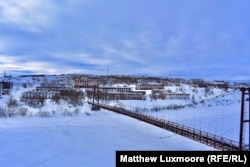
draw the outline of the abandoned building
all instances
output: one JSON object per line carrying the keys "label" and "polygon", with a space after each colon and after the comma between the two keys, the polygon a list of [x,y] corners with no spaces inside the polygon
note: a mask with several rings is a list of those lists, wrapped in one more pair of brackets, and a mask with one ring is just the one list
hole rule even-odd
{"label": "abandoned building", "polygon": [[98,81],[96,80],[94,80],[86,78],[81,78],[83,79],[79,79],[75,80],[74,88],[92,88],[97,85],[98,85]]}
{"label": "abandoned building", "polygon": [[66,90],[70,90],[71,88],[64,86],[66,85],[59,82],[55,81],[53,81],[49,82],[41,83],[40,86],[36,87],[36,89],[32,91],[28,91],[23,93],[22,96],[23,99],[42,99],[40,98],[47,99],[51,99],[56,95],[60,94],[61,91]]}
{"label": "abandoned building", "polygon": [[41,83],[40,86],[36,87],[36,91],[41,92],[56,92],[64,90],[68,90],[72,88],[70,88],[65,86],[65,84],[59,82],[53,81],[49,83]]}
{"label": "abandoned building", "polygon": [[184,93],[167,93],[165,95],[167,100],[168,99],[182,99],[187,100],[185,99],[190,99],[190,94]]}
{"label": "abandoned building", "polygon": [[60,93],[61,92],[52,91],[48,92],[44,91],[27,91],[26,93],[25,91],[22,95],[22,98],[25,99],[52,99],[55,95]]}
{"label": "abandoned building", "polygon": [[164,89],[164,85],[163,84],[155,83],[138,83],[140,84],[136,84],[136,90],[147,90],[160,89]]}
{"label": "abandoned building", "polygon": [[2,94],[0,95],[9,95],[11,90],[12,90],[13,86],[13,82],[6,81],[2,81],[0,82],[1,86],[1,92]]}
{"label": "abandoned building", "polygon": [[131,88],[127,87],[99,87],[99,92],[104,99],[111,100],[144,100],[146,99],[145,92],[143,91],[132,91]]}

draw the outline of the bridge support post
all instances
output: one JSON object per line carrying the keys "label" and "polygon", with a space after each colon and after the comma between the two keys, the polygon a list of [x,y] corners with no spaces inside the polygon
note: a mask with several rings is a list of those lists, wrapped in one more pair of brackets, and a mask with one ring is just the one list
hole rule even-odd
{"label": "bridge support post", "polygon": [[98,89],[97,94],[98,92],[97,100],[97,104],[95,104],[95,98],[96,90],[96,85],[94,85],[93,90],[93,100],[91,110],[96,111],[96,110],[100,110],[99,101],[99,85],[97,88]]}
{"label": "bridge support post", "polygon": [[248,88],[248,97],[249,107],[249,111],[248,116],[249,116],[248,120],[249,128],[249,139],[248,148],[250,151],[250,88]]}
{"label": "bridge support post", "polygon": [[[243,146],[244,140],[244,123],[249,123],[249,141],[248,145],[250,150],[250,88],[246,88],[242,87],[241,89],[240,87],[241,94],[242,92],[241,101],[241,109],[240,124],[240,128],[239,145],[239,149],[240,151],[244,150]],[[248,121],[245,117],[245,97],[246,93],[248,95],[249,107],[249,116]],[[248,93],[245,92],[248,91]]]}
{"label": "bridge support post", "polygon": [[243,134],[244,128],[243,130],[244,112],[244,108],[245,94],[246,88],[240,88],[241,94],[242,92],[241,99],[241,108],[240,123],[240,129],[239,144],[239,150],[242,151],[243,147],[242,149],[243,145]]}

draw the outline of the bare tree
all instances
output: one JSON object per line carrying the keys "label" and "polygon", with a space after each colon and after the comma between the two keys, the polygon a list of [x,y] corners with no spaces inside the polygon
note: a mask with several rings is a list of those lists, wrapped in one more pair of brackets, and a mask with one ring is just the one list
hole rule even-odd
{"label": "bare tree", "polygon": [[5,103],[7,103],[7,107],[10,108],[17,107],[18,106],[18,102],[15,98],[14,100],[14,97],[11,95],[7,102]]}

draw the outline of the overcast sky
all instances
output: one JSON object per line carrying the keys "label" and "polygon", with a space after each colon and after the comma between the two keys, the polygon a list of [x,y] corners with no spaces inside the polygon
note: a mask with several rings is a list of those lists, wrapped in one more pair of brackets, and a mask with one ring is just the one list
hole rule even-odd
{"label": "overcast sky", "polygon": [[0,0],[0,72],[6,71],[13,74],[18,73],[24,74],[37,73],[53,74],[74,73],[81,73],[106,75],[108,70],[109,74],[142,75],[213,79],[231,79],[248,80],[250,76],[250,18],[249,14],[250,0],[244,0],[127,0],[10,0]]}

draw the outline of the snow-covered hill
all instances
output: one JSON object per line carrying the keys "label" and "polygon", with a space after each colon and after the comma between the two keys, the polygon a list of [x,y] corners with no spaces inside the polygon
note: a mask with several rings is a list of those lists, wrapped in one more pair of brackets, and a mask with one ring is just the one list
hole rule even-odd
{"label": "snow-covered hill", "polygon": [[[26,105],[19,101],[22,92],[34,89],[39,84],[44,81],[44,77],[22,77],[18,78],[13,78],[14,86],[10,95],[4,95],[0,100],[1,108],[4,108],[11,95],[18,100],[20,107],[28,108],[26,116],[15,115],[14,117],[0,118],[0,164],[8,166],[81,166],[86,163],[89,166],[115,166],[115,150],[215,150],[212,148],[140,121],[105,110],[97,111],[91,111],[90,106],[86,103],[79,106],[73,106],[64,101],[62,101],[58,104],[49,100],[46,101],[44,106],[39,108],[33,108]],[[240,100],[240,92],[231,93],[234,89],[225,90],[216,88],[209,88],[209,91],[204,88],[195,88],[186,84],[178,86],[166,86],[165,89],[174,92],[184,92],[190,94],[191,99],[185,100],[151,100],[150,95],[151,91],[147,91],[146,100],[133,100],[113,101],[108,104],[113,105],[121,105],[131,110],[135,110],[159,117],[202,130],[237,141],[239,132]],[[166,109],[166,107],[173,104],[186,106],[184,108],[176,109]],[[55,78],[65,80],[65,76],[51,76],[45,79],[53,80]],[[41,112],[47,112],[42,116]],[[102,161],[96,161],[99,157]],[[129,86],[134,88],[134,84]],[[158,107],[158,110],[152,110]]]}
{"label": "snow-covered hill", "polygon": [[[170,84],[169,86],[165,86],[165,91],[175,93],[184,93],[189,94],[190,98],[185,100],[181,99],[158,99],[156,100],[151,98],[151,90],[146,90],[146,100],[128,100],[110,101],[109,105],[117,105],[142,112],[146,112],[149,114],[180,123],[212,133],[214,133],[233,140],[238,140],[239,120],[241,93],[236,88],[222,89],[211,87],[206,88],[194,87],[189,84],[180,84],[177,86],[174,84]],[[82,106],[73,106],[62,100],[59,104],[47,99],[44,106],[37,108],[33,108],[26,105],[22,102],[20,102],[20,98],[23,92],[33,90],[43,82],[49,82],[53,80],[58,80],[69,83],[72,83],[71,77],[67,75],[58,75],[45,76],[42,75],[38,76],[14,77],[7,80],[11,81],[15,84],[10,95],[4,95],[0,100],[1,108],[5,108],[8,101],[11,96],[18,101],[20,107],[24,107],[27,108],[27,116],[37,116],[40,111],[46,112],[50,115],[57,113],[64,115],[70,113],[72,114],[79,111],[81,112],[86,112],[87,108],[83,111]],[[135,85],[126,85],[134,90],[135,90]],[[100,101],[106,103],[106,101]]]}

